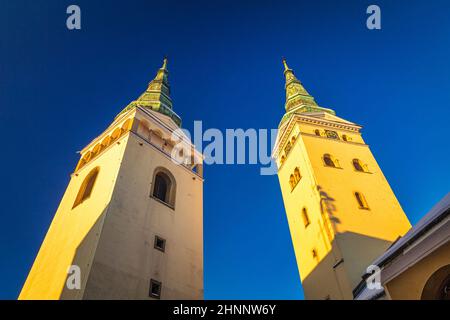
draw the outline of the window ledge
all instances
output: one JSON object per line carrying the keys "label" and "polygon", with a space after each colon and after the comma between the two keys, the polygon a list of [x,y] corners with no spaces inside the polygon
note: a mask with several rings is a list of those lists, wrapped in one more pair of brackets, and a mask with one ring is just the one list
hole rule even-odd
{"label": "window ledge", "polygon": [[151,198],[157,202],[166,206],[173,210],[175,210],[174,205],[172,205],[161,200],[157,198],[152,195],[150,195],[150,199]]}
{"label": "window ledge", "polygon": [[330,166],[324,164],[324,167],[338,169],[344,169],[342,167]]}
{"label": "window ledge", "polygon": [[91,195],[89,195],[80,202],[74,205],[71,210],[73,210],[78,207],[84,203],[88,200],[90,199]]}
{"label": "window ledge", "polygon": [[291,188],[290,192],[292,193],[300,182],[301,181],[301,177],[299,181],[298,179],[298,181],[293,188]]}

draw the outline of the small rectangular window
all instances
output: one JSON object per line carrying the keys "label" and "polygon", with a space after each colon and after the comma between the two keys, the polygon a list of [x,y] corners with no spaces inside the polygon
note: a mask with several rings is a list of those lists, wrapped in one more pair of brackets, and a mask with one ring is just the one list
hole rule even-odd
{"label": "small rectangular window", "polygon": [[165,248],[166,240],[158,236],[155,236],[154,243],[154,248],[162,252],[165,252]]}
{"label": "small rectangular window", "polygon": [[149,296],[156,299],[160,299],[161,295],[161,291],[162,283],[153,279],[151,279],[150,283],[150,287]]}

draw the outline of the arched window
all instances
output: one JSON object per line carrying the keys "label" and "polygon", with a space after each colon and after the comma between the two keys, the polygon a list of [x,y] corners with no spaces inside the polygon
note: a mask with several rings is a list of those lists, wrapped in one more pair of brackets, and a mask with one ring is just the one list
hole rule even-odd
{"label": "arched window", "polygon": [[291,188],[291,192],[295,187],[296,185],[295,181],[295,178],[293,174],[291,174],[290,176],[289,183]]}
{"label": "arched window", "polygon": [[92,170],[91,170],[82,183],[74,203],[72,209],[74,208],[83,202],[90,197],[91,194],[96,180],[99,172],[99,167],[97,167]]}
{"label": "arched window", "polygon": [[149,124],[146,120],[140,120],[139,123],[137,131],[139,135],[140,135],[146,138],[150,135],[150,131]]}
{"label": "arched window", "polygon": [[77,170],[81,169],[83,167],[90,161],[92,157],[91,152],[87,151],[84,155],[80,160],[78,165],[76,169]]}
{"label": "arched window", "polygon": [[281,157],[280,163],[283,164],[285,162],[286,158],[284,155]]}
{"label": "arched window", "polygon": [[300,171],[298,167],[296,167],[294,171],[294,176],[296,184],[297,183],[300,181],[301,177]]}
{"label": "arched window", "polygon": [[365,199],[364,195],[359,192],[355,192],[354,194],[360,208],[361,209],[369,209],[366,199]]}
{"label": "arched window", "polygon": [[153,129],[149,131],[150,133],[149,132],[150,141],[156,146],[162,149],[164,144],[164,138],[163,134],[160,130],[156,129]]}
{"label": "arched window", "polygon": [[170,181],[166,176],[166,175],[162,173],[158,173],[155,178],[155,182],[154,180],[155,186],[153,192],[153,196],[157,198],[162,201],[166,202],[167,201],[168,191],[170,187]]}
{"label": "arched window", "polygon": [[307,211],[307,210],[308,209],[304,208],[302,210],[302,218],[304,223],[305,229],[310,223],[309,217]]}
{"label": "arched window", "polygon": [[365,172],[362,162],[358,159],[354,158],[352,162],[355,169],[356,170],[361,172]]}
{"label": "arched window", "polygon": [[100,143],[98,144],[93,148],[92,153],[93,153],[92,157],[94,157],[98,155],[101,152],[102,146]]}
{"label": "arched window", "polygon": [[102,144],[104,143],[100,143],[100,147],[99,152],[101,153],[106,147],[106,146]]}
{"label": "arched window", "polygon": [[110,144],[111,138],[108,136],[106,137],[102,140],[102,144],[104,148],[108,147]]}
{"label": "arched window", "polygon": [[294,137],[293,135],[291,139],[291,144],[293,145],[295,143],[296,139],[295,135]]}
{"label": "arched window", "polygon": [[286,146],[284,150],[286,155],[290,152],[291,148],[291,143],[288,141]]}
{"label": "arched window", "polygon": [[131,130],[132,124],[132,119],[128,119],[123,123],[122,128],[125,132],[126,132],[130,130]]}
{"label": "arched window", "polygon": [[92,152],[88,151],[83,158],[85,159],[86,163],[90,161],[92,158]]}
{"label": "arched window", "polygon": [[317,129],[314,131],[316,136],[320,136],[320,131]]}
{"label": "arched window", "polygon": [[348,141],[348,139],[347,135],[343,134],[345,135],[342,135],[343,142],[344,141]]}
{"label": "arched window", "polygon": [[432,274],[428,279],[422,291],[421,300],[450,300],[450,264],[445,266],[441,267]]}
{"label": "arched window", "polygon": [[112,132],[111,137],[110,144],[111,142],[111,144],[117,140],[120,136],[122,131],[121,132],[121,128],[117,128]]}
{"label": "arched window", "polygon": [[127,131],[123,128],[120,129],[120,133],[119,137],[122,137]]}
{"label": "arched window", "polygon": [[163,132],[162,134],[161,130],[155,129],[151,131],[153,132],[152,133],[162,141],[163,139]]}
{"label": "arched window", "polygon": [[174,178],[172,174],[167,170],[163,168],[159,168],[155,170],[153,182],[152,197],[153,197],[165,203],[171,207],[174,207],[175,203],[176,183]]}
{"label": "arched window", "polygon": [[324,154],[323,159],[324,162],[326,166],[333,167],[337,167],[337,166],[333,158],[330,154]]}

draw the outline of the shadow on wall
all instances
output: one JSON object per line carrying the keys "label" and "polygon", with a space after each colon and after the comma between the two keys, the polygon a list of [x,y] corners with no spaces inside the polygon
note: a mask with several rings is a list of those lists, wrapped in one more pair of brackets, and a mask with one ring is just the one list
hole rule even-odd
{"label": "shadow on wall", "polygon": [[334,214],[336,210],[335,199],[322,189],[321,186],[316,186],[320,196],[320,205],[321,215],[323,223],[329,242],[333,242],[333,236],[335,228],[333,226],[340,223],[340,221]]}
{"label": "shadow on wall", "polygon": [[[331,245],[332,249],[325,257],[319,257],[317,265],[303,281],[302,284],[305,294],[305,299],[314,300],[324,300],[328,299],[335,300],[349,300],[353,299],[353,290],[362,279],[361,277],[365,272],[368,265],[376,259],[381,253],[380,248],[387,249],[392,243],[389,241],[351,232],[337,233]],[[339,248],[347,248],[343,253]]]}
{"label": "shadow on wall", "polygon": [[321,300],[326,299],[353,299],[353,289],[359,284],[366,269],[371,263],[391,245],[391,241],[372,237],[362,234],[350,232],[337,233],[336,225],[342,223],[336,215],[337,210],[336,201],[330,194],[323,190],[321,186],[316,186],[320,196],[321,226],[322,236],[325,242],[328,252],[324,257],[320,256],[320,253],[315,252],[317,263],[311,273],[306,276],[302,283],[305,293],[305,299]]}
{"label": "shadow on wall", "polygon": [[[65,300],[73,300],[138,299],[142,299],[142,293],[149,291],[149,280],[138,276],[140,270],[130,267],[129,272],[124,272],[120,266],[126,265],[139,255],[140,263],[144,268],[146,264],[145,260],[148,255],[144,254],[137,249],[135,252],[124,251],[123,245],[127,243],[126,239],[133,238],[136,234],[132,234],[124,233],[120,230],[116,229],[110,220],[114,218],[114,212],[106,210],[111,206],[108,206],[99,217],[95,223],[77,247],[72,264],[78,266],[81,272],[81,289],[70,289],[65,285],[62,293],[60,299]],[[115,263],[106,264],[101,262],[106,259],[108,261],[115,261]],[[146,242],[144,248],[148,248],[150,244]],[[121,221],[126,225],[127,221]]]}
{"label": "shadow on wall", "polygon": [[[65,300],[72,300],[83,299],[83,295],[94,258],[96,249],[101,235],[102,228],[108,207],[107,205],[106,207],[79,244],[77,248],[73,259],[71,265],[80,267],[81,285],[81,289],[69,289],[67,285],[67,278],[61,294],[60,299]],[[76,214],[82,214],[80,211]]]}

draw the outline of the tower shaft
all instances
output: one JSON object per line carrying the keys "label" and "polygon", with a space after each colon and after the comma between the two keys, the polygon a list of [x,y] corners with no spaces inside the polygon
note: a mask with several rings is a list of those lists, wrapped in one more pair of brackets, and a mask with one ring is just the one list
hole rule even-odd
{"label": "tower shaft", "polygon": [[[367,144],[362,139],[360,126],[336,116],[333,110],[323,108],[307,99],[297,101],[295,105],[288,108],[281,122],[274,153],[278,166],[278,176],[302,285],[307,299],[353,299],[352,291],[360,281],[365,269],[397,239],[409,230],[410,224]],[[296,77],[284,64],[291,76],[286,78],[286,89]],[[287,93],[287,104],[293,98]],[[294,84],[299,85],[298,79]]]}
{"label": "tower shaft", "polygon": [[[172,111],[167,84],[166,61],[150,85],[153,96],[146,96],[149,89],[130,107],[120,113],[109,127],[81,151],[81,159],[72,175],[68,186],[20,294],[19,299],[203,299],[203,194],[202,157],[179,129],[179,122]],[[180,159],[173,159],[172,155],[174,148],[187,150]],[[156,83],[160,85],[159,89],[152,86]]]}

